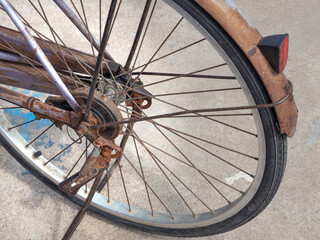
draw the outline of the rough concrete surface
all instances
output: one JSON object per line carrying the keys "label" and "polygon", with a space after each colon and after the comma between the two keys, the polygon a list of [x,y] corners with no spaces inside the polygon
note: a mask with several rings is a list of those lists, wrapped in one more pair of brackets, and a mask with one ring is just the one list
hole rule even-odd
{"label": "rough concrete surface", "polygon": [[[318,79],[320,72],[320,49],[319,45],[320,33],[320,2],[316,0],[299,1],[295,0],[255,0],[236,0],[235,2],[255,25],[263,36],[286,32],[290,34],[290,45],[288,65],[285,72],[288,78],[293,82],[295,98],[299,109],[299,119],[296,136],[288,141],[288,160],[285,175],[279,190],[270,205],[256,218],[238,229],[221,235],[206,237],[200,239],[320,239],[320,186],[320,180],[319,176],[320,168],[319,160],[320,156],[320,100],[319,95],[320,83]],[[57,239],[61,238],[71,220],[79,208],[51,190],[30,174],[11,157],[4,149],[0,146],[0,239]],[[94,214],[88,213],[75,234],[73,239],[174,239],[174,238],[152,235],[131,230],[117,226]]]}

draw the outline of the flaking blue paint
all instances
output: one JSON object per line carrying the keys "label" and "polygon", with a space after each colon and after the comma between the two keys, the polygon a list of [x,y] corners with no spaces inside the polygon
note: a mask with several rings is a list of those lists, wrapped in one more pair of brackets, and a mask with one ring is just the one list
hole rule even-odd
{"label": "flaking blue paint", "polygon": [[28,175],[32,175],[31,174],[30,172],[26,170],[23,174],[22,172],[22,176]]}
{"label": "flaking blue paint", "polygon": [[225,0],[228,5],[232,8],[237,10],[246,20],[251,27],[255,27],[254,26],[252,23],[246,16],[236,5],[232,0]]}
{"label": "flaking blue paint", "polygon": [[[32,120],[35,118],[33,114],[34,113],[24,111],[23,109],[5,109],[4,112],[6,113],[9,118],[12,125],[18,125],[18,124]],[[24,125],[20,127],[19,128],[19,132],[26,141],[28,141],[32,140],[30,135],[29,135],[28,131],[33,130],[38,130],[42,128],[47,127],[51,124],[49,120],[39,120],[41,121],[36,121],[32,123]],[[34,97],[39,98],[44,94],[40,93],[33,93],[32,96]],[[21,91],[21,93],[26,95],[30,94],[31,90],[25,90]],[[17,88],[12,88],[12,90],[17,90]],[[32,128],[30,128],[30,125],[32,125]]]}

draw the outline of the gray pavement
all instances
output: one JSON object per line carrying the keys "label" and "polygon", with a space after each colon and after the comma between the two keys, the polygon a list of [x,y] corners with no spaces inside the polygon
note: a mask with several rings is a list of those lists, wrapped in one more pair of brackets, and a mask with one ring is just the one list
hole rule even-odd
{"label": "gray pavement", "polygon": [[[318,78],[320,74],[320,49],[319,45],[320,33],[320,2],[316,0],[299,1],[295,0],[255,0],[237,0],[236,3],[256,26],[263,35],[267,35],[288,32],[290,36],[290,50],[286,76],[294,83],[294,92],[299,111],[299,121],[296,136],[288,141],[288,161],[285,175],[279,190],[271,204],[257,217],[247,224],[233,231],[216,236],[206,237],[202,239],[320,239],[320,179],[319,175],[320,169],[319,159],[320,155],[320,100],[319,96],[320,82]],[[62,237],[68,225],[79,208],[52,191],[30,174],[22,167],[0,146],[0,239],[58,239]],[[104,220],[98,216],[90,213],[84,219],[75,234],[74,239],[172,239],[170,238],[142,233],[122,228]]]}

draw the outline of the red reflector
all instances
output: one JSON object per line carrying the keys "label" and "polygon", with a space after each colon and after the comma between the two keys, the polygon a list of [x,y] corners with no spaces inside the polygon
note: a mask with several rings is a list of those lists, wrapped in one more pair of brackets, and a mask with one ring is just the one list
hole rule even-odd
{"label": "red reflector", "polygon": [[286,66],[288,57],[289,38],[289,36],[288,34],[282,43],[279,50],[279,72],[283,72]]}
{"label": "red reflector", "polygon": [[289,35],[287,34],[278,34],[280,35],[275,35],[269,36],[262,38],[258,45],[260,49],[274,70],[279,73],[283,72],[286,66],[288,57]]}

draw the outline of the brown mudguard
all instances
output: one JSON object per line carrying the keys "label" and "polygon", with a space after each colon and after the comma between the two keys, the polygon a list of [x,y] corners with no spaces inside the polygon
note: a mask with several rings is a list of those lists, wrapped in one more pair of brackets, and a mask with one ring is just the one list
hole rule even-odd
{"label": "brown mudguard", "polygon": [[[289,84],[284,74],[275,72],[257,46],[262,37],[255,27],[251,24],[231,0],[193,0],[196,2],[220,24],[224,29],[233,39],[248,58],[257,72],[261,79],[273,103],[281,99],[287,95]],[[294,135],[296,128],[298,112],[293,95],[288,100],[276,106],[275,109],[281,133],[285,134],[290,137]]]}

